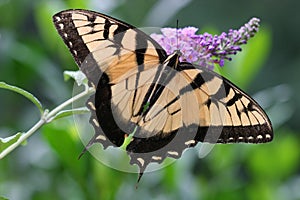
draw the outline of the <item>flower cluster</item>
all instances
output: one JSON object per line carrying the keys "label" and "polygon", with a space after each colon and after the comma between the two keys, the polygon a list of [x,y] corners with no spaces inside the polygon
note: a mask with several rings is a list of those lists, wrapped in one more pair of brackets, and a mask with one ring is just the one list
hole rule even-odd
{"label": "flower cluster", "polygon": [[172,28],[162,28],[161,30],[162,34],[151,34],[151,37],[157,41],[166,51],[169,54],[173,53],[176,50],[180,50],[182,54],[180,61],[185,61],[189,62],[212,69],[213,69],[215,64],[217,64],[222,67],[225,60],[231,60],[231,55],[235,55],[238,51],[242,51],[240,45],[246,44],[249,38],[253,37],[258,30],[260,20],[257,18],[252,18],[251,20],[239,29],[237,30],[230,29],[227,34],[224,32],[219,35],[212,35],[208,33],[201,34],[197,35],[196,33],[198,29],[194,27],[188,27],[180,29]]}

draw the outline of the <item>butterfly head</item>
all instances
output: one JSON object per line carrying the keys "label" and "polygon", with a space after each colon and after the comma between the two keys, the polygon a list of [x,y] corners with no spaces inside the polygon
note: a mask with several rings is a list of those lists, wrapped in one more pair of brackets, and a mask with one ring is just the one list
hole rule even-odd
{"label": "butterfly head", "polygon": [[178,49],[174,51],[173,54],[176,54],[178,57],[178,59],[181,55],[182,57],[182,52]]}
{"label": "butterfly head", "polygon": [[179,60],[179,59],[182,54],[180,50],[176,50],[171,54],[170,54],[164,62],[164,65],[168,66],[175,69],[178,65],[180,61]]}

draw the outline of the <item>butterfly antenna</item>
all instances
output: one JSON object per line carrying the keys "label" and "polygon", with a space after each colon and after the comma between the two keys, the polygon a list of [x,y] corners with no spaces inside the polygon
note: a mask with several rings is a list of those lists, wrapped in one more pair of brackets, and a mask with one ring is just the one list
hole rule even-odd
{"label": "butterfly antenna", "polygon": [[176,31],[177,45],[177,50],[179,50],[179,42],[178,39],[179,41],[178,30],[179,25],[178,27],[179,21],[177,18],[176,25]]}

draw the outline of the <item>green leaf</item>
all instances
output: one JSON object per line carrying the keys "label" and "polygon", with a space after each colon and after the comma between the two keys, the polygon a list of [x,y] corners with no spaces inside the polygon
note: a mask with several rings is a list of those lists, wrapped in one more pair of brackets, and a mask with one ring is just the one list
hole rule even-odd
{"label": "green leaf", "polygon": [[81,107],[83,108],[78,108],[69,110],[65,110],[61,111],[55,115],[53,119],[50,121],[54,120],[70,116],[80,114],[85,114],[91,112],[85,107]]}
{"label": "green leaf", "polygon": [[4,197],[0,197],[0,200],[10,200]]}
{"label": "green leaf", "polygon": [[83,144],[81,143],[77,133],[77,131],[72,120],[58,120],[60,121],[55,121],[47,125],[42,128],[42,133],[44,137],[50,145],[52,150],[55,151],[61,162],[71,173],[73,173],[79,182],[85,183],[86,173],[86,167],[88,156],[84,156],[78,161],[78,157],[84,148]]}
{"label": "green leaf", "polygon": [[44,111],[43,110],[42,104],[40,102],[35,96],[27,91],[25,91],[25,90],[15,86],[10,85],[4,82],[0,82],[0,88],[1,88],[13,91],[22,95],[28,99],[33,103],[36,105],[39,110],[41,114],[42,115]]}
{"label": "green leaf", "polygon": [[80,86],[85,83],[86,83],[87,80],[85,75],[79,70],[77,71],[64,71],[64,80],[66,81],[70,79],[71,78],[73,78],[76,82],[78,86]]}
{"label": "green leaf", "polygon": [[0,153],[4,151],[6,149],[11,145],[18,141],[22,134],[23,133],[19,132],[18,133],[12,136],[4,138],[0,138]]}

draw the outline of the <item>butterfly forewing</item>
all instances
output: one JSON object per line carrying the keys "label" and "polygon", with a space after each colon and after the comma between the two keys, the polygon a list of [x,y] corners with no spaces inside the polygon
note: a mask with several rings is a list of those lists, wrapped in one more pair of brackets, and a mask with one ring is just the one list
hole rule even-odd
{"label": "butterfly forewing", "polygon": [[181,63],[182,74],[183,73],[192,80],[191,85],[195,88],[194,91],[198,98],[199,107],[200,111],[199,116],[200,119],[198,132],[197,136],[197,140],[203,142],[231,143],[235,142],[258,143],[262,143],[271,141],[273,137],[273,130],[269,119],[261,107],[249,96],[228,80],[215,73],[204,68],[199,68],[187,63]]}
{"label": "butterfly forewing", "polygon": [[[63,11],[53,16],[53,20],[57,30],[70,50],[79,67],[85,72],[89,80],[96,83],[100,80],[93,76],[94,71],[85,68],[92,67],[83,62],[93,62],[88,59],[90,55],[94,62],[96,62],[96,66],[104,71],[108,68],[112,74],[114,73],[119,74],[124,71],[122,65],[124,65],[124,59],[128,63],[125,68],[127,72],[134,67],[136,71],[136,66],[142,65],[149,62],[162,62],[166,57],[166,53],[153,39],[134,27],[126,23],[105,15],[91,11],[83,10],[66,10],[68,11]],[[111,67],[113,63],[119,63],[119,67]],[[106,66],[101,66],[100,64],[106,64]],[[106,63],[103,61],[109,59]],[[110,81],[113,81],[114,76]]]}
{"label": "butterfly forewing", "polygon": [[[140,81],[138,73],[148,68],[157,66],[166,56],[165,51],[152,39],[142,32],[132,26],[102,14],[90,11],[82,10],[67,10],[59,13],[53,16],[54,23],[59,33],[70,50],[73,56],[80,68],[86,75],[90,84],[97,89],[96,96],[92,96],[87,103],[88,108],[92,111],[91,122],[95,129],[99,130],[101,127],[105,131],[110,132],[109,135],[101,133],[98,139],[112,142],[112,145],[120,146],[123,142],[126,133],[120,130],[117,123],[112,116],[111,105],[112,89],[110,86],[120,82],[126,78],[132,76],[136,76],[135,85],[130,87],[137,87]],[[104,144],[105,147],[110,145]]]}

